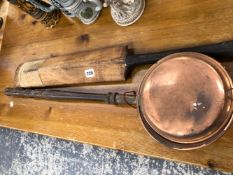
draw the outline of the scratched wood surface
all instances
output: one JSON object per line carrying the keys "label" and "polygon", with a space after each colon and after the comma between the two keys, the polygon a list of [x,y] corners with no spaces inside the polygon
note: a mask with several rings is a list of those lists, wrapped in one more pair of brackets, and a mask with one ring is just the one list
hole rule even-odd
{"label": "scratched wood surface", "polygon": [[[126,68],[125,63],[125,59],[126,51],[125,47],[116,46],[116,47],[105,48],[92,51],[84,52],[68,55],[58,57],[54,57],[51,59],[42,59],[34,61],[27,62],[21,65],[17,70],[15,81],[15,84],[19,87],[37,87],[61,85],[72,85],[76,84],[99,82],[120,81],[125,80],[125,70]],[[93,77],[86,77],[85,71],[93,69],[94,71]]]}
{"label": "scratched wood surface", "polygon": [[3,35],[5,27],[6,21],[7,16],[8,12],[9,3],[5,0],[1,0],[0,3],[0,16],[3,20],[2,26],[0,26],[0,52],[1,50],[1,49],[3,38],[4,35]]}
{"label": "scratched wood surface", "polygon": [[[104,104],[88,103],[82,101],[78,102],[57,102],[40,100],[13,98],[4,96],[2,92],[5,87],[13,86],[13,81],[16,67],[21,63],[25,61],[65,55],[75,52],[107,47],[113,45],[129,45],[130,48],[134,48],[136,53],[141,53],[165,50],[169,48],[177,48],[209,43],[213,43],[233,39],[233,0],[227,0],[221,1],[217,0],[164,0],[152,1],[147,1],[147,6],[145,13],[139,21],[132,26],[128,27],[119,27],[112,21],[108,8],[102,12],[101,17],[94,25],[89,26],[85,26],[79,23],[73,25],[64,17],[55,29],[49,30],[44,29],[42,25],[27,15],[19,12],[17,8],[10,6],[7,21],[2,50],[0,57],[0,126],[18,129],[71,140],[132,152],[139,154],[153,156],[166,159],[190,163],[233,172],[233,127],[229,129],[225,135],[217,142],[205,148],[192,151],[178,151],[169,149],[155,142],[146,132],[142,126],[138,116],[136,110],[129,107],[121,107],[109,106]],[[132,88],[131,79],[126,84],[127,88]],[[117,85],[119,89],[122,90],[122,86]]]}

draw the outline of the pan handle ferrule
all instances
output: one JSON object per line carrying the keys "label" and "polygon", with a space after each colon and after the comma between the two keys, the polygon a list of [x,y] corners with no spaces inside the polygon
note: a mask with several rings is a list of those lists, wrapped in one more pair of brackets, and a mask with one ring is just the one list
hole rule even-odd
{"label": "pan handle ferrule", "polygon": [[136,92],[134,91],[129,91],[131,92],[127,92],[123,94],[115,93],[110,93],[105,97],[107,97],[105,101],[105,102],[109,104],[120,105],[124,105],[126,104],[135,108],[136,102]]}

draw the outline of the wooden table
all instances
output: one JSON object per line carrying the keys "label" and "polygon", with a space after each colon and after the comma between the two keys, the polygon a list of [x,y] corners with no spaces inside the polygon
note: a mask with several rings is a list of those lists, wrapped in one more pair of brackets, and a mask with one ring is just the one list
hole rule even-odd
{"label": "wooden table", "polygon": [[10,98],[3,95],[3,91],[5,87],[13,86],[15,69],[22,62],[33,59],[46,58],[69,54],[75,52],[106,47],[106,46],[123,44],[135,49],[135,53],[141,53],[159,51],[167,49],[191,46],[202,44],[213,43],[233,39],[233,0],[227,0],[222,1],[216,0],[162,0],[152,0],[147,2],[145,13],[137,23],[129,27],[119,27],[111,20],[109,9],[105,9],[102,13],[100,19],[94,24],[90,26],[86,26],[80,23],[72,24],[64,18],[55,29],[47,30],[39,23],[35,21],[30,17],[20,12],[17,8],[10,6],[8,15],[0,61],[0,126],[22,130],[81,142],[146,155],[205,166],[226,171],[233,171],[233,128],[230,128],[224,136],[217,142],[205,148],[192,151],[178,151],[169,149],[155,142],[146,132],[142,126],[138,116],[136,110],[128,107],[118,107],[102,104],[79,102],[57,102],[41,100]]}

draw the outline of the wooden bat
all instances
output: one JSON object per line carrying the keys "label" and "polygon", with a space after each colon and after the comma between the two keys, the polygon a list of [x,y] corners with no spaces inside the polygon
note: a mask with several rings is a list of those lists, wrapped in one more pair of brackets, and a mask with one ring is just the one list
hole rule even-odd
{"label": "wooden bat", "polygon": [[[197,52],[205,54],[214,58],[233,58],[233,41],[229,41],[227,42],[190,48],[179,49],[155,53],[136,55],[128,54],[126,47],[119,46],[91,51],[87,52],[77,53],[70,55],[62,56],[51,58],[32,61],[27,62],[20,65],[17,69],[15,77],[15,81],[16,87],[42,87],[51,86],[72,85],[77,84],[101,82],[116,81],[121,81],[126,79],[129,72],[136,66],[144,64],[151,64],[170,54],[178,52]],[[223,61],[222,59],[217,61]]]}

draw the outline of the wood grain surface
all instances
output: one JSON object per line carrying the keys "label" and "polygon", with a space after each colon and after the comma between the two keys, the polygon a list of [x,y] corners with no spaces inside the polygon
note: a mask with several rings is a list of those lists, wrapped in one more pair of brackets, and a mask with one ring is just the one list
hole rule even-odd
{"label": "wood grain surface", "polygon": [[94,50],[86,52],[76,53],[69,55],[56,57],[49,59],[50,58],[26,62],[21,65],[17,68],[15,79],[16,81],[15,83],[17,87],[37,87],[65,85],[74,85],[86,83],[102,82],[115,81],[125,81],[125,73],[126,67],[125,63],[126,49],[124,46],[116,46],[102,49]]}
{"label": "wood grain surface", "polygon": [[1,50],[2,42],[3,40],[4,32],[6,21],[7,16],[8,12],[9,3],[5,0],[1,0],[0,3],[0,16],[3,20],[3,23],[1,27],[0,25],[0,52]]}
{"label": "wood grain surface", "polygon": [[[102,13],[100,19],[94,24],[90,26],[85,26],[80,23],[75,24],[71,24],[67,19],[63,18],[57,27],[51,30],[47,30],[40,24],[27,15],[19,12],[17,8],[10,6],[7,21],[5,37],[0,58],[0,126],[18,129],[71,140],[127,151],[139,154],[146,155],[205,166],[226,171],[233,171],[233,128],[230,128],[224,136],[214,144],[202,149],[191,151],[178,151],[169,149],[157,143],[147,134],[140,121],[135,109],[128,107],[123,107],[109,106],[104,104],[88,103],[82,101],[78,102],[59,102],[6,97],[2,93],[5,87],[13,86],[15,71],[18,65],[26,61],[67,55],[72,53],[117,45],[129,45],[130,48],[134,48],[135,53],[142,53],[159,51],[174,48],[193,46],[201,44],[215,43],[233,39],[233,0],[224,0],[224,2],[217,0],[164,0],[152,1],[147,1],[147,6],[144,14],[140,20],[132,26],[126,27],[120,27],[115,24],[111,18],[109,9],[105,9]],[[131,85],[132,80],[128,80],[126,84],[128,88],[136,87]],[[118,85],[119,91],[127,87]]]}

